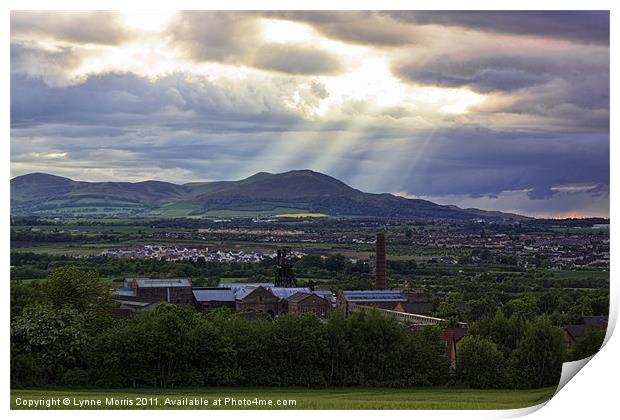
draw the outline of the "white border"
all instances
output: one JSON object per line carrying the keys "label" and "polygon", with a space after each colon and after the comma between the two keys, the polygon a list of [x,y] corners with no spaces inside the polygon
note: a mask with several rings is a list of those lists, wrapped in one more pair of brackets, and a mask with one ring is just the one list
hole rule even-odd
{"label": "white border", "polygon": [[[9,10],[81,10],[87,4],[90,9],[164,10],[179,9],[287,9],[377,9],[458,10],[466,8],[476,10],[611,10],[611,46],[617,45],[618,9],[613,7],[618,2],[599,0],[581,1],[505,0],[500,3],[475,0],[465,2],[454,0],[438,2],[434,1],[360,0],[353,2],[338,1],[308,0],[285,1],[281,0],[246,1],[240,0],[228,0],[224,2],[178,0],[172,3],[163,2],[103,0],[79,1],[74,0],[58,1],[5,1],[7,8],[2,17],[2,32],[4,41],[1,45],[4,64],[2,68],[4,90],[1,119],[5,135],[1,145],[6,165],[2,166],[4,181],[0,184],[2,189],[1,199],[4,212],[4,223],[0,224],[0,234],[5,248],[1,254],[5,275],[2,283],[4,320],[1,324],[4,345],[2,349],[3,363],[3,395],[2,402],[4,410],[9,411],[9,300],[9,181],[10,177],[9,152],[10,124],[9,91]],[[200,418],[215,417],[223,419],[236,419],[241,415],[257,418],[284,419],[293,415],[297,418],[331,417],[354,416],[360,419],[374,419],[378,416],[413,416],[417,419],[457,418],[464,419],[499,418],[516,417],[530,413],[530,418],[560,418],[565,419],[610,418],[616,413],[615,401],[617,397],[616,388],[620,372],[617,354],[620,354],[620,346],[617,334],[610,338],[602,350],[578,374],[576,379],[571,380],[546,404],[530,409],[500,411],[415,411],[404,413],[389,411],[323,412],[309,412],[268,411],[245,413],[230,411],[184,411],[181,415],[185,417]],[[172,414],[165,411],[66,412],[56,411],[37,412],[13,411],[8,414],[16,418],[48,417],[53,418],[80,418],[86,415],[92,418],[109,418],[109,415],[136,418],[165,418]],[[611,303],[610,324],[615,322],[618,310],[618,283],[614,278],[620,255],[612,245],[611,293]],[[618,171],[612,166],[611,171],[612,200],[610,214],[617,216],[620,199],[617,191]],[[619,56],[611,49],[611,92],[616,86],[617,60]],[[611,223],[612,244],[617,242],[619,235],[617,224]],[[612,99],[611,110],[618,109],[617,93]],[[611,117],[611,133],[617,133],[617,122]],[[611,156],[618,156],[617,147],[611,142]]]}

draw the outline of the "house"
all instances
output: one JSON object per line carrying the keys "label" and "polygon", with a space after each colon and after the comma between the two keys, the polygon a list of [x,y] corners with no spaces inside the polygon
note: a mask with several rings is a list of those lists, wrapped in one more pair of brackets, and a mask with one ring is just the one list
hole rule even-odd
{"label": "house", "polygon": [[150,311],[163,302],[155,299],[133,296],[120,296],[115,299],[119,304],[119,307],[114,309],[113,313],[116,318],[126,318],[136,313]]}
{"label": "house", "polygon": [[194,304],[197,310],[202,311],[207,311],[222,307],[226,307],[232,310],[236,310],[236,301],[234,292],[229,288],[194,288],[192,291]]}
{"label": "house", "polygon": [[132,278],[125,279],[123,288],[117,290],[115,294],[118,298],[137,297],[151,299],[155,301],[161,302],[181,304],[193,304],[193,298],[191,281],[185,278],[169,279]]}
{"label": "house", "polygon": [[331,302],[327,299],[315,293],[309,293],[300,291],[290,296],[286,299],[288,308],[287,309],[288,313],[298,314],[298,315],[306,313],[312,313],[321,318],[326,318],[332,308]]}
{"label": "house", "polygon": [[449,328],[444,328],[441,332],[441,340],[445,343],[446,347],[446,353],[452,369],[456,369],[456,360],[458,351],[462,343],[462,338],[467,334],[467,329],[460,327],[453,327]]}
{"label": "house", "polygon": [[408,303],[425,303],[429,302],[429,298],[426,289],[416,288],[418,289],[411,289],[408,288],[401,290],[401,294],[406,298]]}
{"label": "house", "polygon": [[567,350],[572,350],[576,344],[576,343],[585,333],[586,329],[586,325],[580,324],[582,325],[569,325],[564,328],[564,340]]}
{"label": "house", "polygon": [[398,302],[392,310],[399,312],[409,313],[410,314],[417,314],[421,315],[430,316],[433,310],[433,303],[429,302],[411,303],[407,302]]}
{"label": "house", "polygon": [[565,345],[568,350],[572,350],[576,344],[576,343],[586,332],[588,328],[606,329],[608,324],[608,316],[583,316],[582,319],[583,324],[571,325],[567,325],[564,329]]}
{"label": "house", "polygon": [[582,319],[584,324],[588,327],[607,328],[608,322],[608,318],[607,314],[602,316],[583,316]]}
{"label": "house", "polygon": [[235,294],[236,309],[238,310],[251,309],[273,315],[278,315],[281,311],[280,298],[274,295],[269,289],[262,286],[259,286],[255,288],[245,288],[236,293]]}

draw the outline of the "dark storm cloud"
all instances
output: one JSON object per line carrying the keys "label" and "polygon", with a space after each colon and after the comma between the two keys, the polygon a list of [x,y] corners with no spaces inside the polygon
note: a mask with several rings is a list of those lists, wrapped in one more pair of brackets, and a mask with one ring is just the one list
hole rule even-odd
{"label": "dark storm cloud", "polygon": [[342,68],[337,56],[311,45],[301,44],[263,44],[255,37],[260,31],[259,21],[260,15],[254,12],[184,12],[179,14],[167,29],[173,40],[173,44],[182,50],[194,61],[218,61],[230,64],[240,64],[267,70],[272,70],[284,73],[305,75],[314,74],[334,74]]}
{"label": "dark storm cloud", "polygon": [[610,29],[610,13],[606,11],[412,11],[396,11],[388,13],[395,18],[407,22],[414,22],[418,24],[435,24],[449,26],[459,26],[471,29],[490,32],[523,35],[535,35],[572,41],[580,43],[591,43],[605,45],[609,45]]}
{"label": "dark storm cloud", "polygon": [[397,69],[398,74],[407,79],[418,83],[451,87],[462,87],[467,86],[480,93],[487,93],[493,91],[510,91],[546,83],[554,77],[543,68],[536,69],[524,62],[522,57],[503,57],[499,56],[459,60],[445,56],[441,56],[429,62],[405,65]]}
{"label": "dark storm cloud", "polygon": [[54,50],[46,50],[31,42],[22,42],[18,41],[10,43],[10,53],[11,73],[26,75],[33,77],[42,77],[48,85],[59,85],[66,84],[68,80],[66,72],[78,66],[80,62],[80,58],[73,47],[59,47]]}
{"label": "dark storm cloud", "polygon": [[542,186],[538,186],[533,188],[527,192],[528,197],[533,200],[539,200],[548,199],[552,197],[558,191],[553,191],[550,187]]}
{"label": "dark storm cloud", "polygon": [[552,195],[550,189],[554,186],[577,183],[588,183],[602,185],[609,185],[609,134],[588,134],[537,132],[513,132],[502,130],[459,128],[439,131],[426,146],[424,155],[409,168],[403,190],[420,195],[438,195],[461,194],[476,196],[501,193],[502,191],[531,190],[529,198],[536,199],[547,198]]}
{"label": "dark storm cloud", "polygon": [[306,23],[327,37],[352,43],[388,47],[395,47],[407,44],[416,44],[429,42],[429,35],[408,22],[402,22],[383,12],[369,11],[275,11],[273,12],[265,12],[266,16]]}
{"label": "dark storm cloud", "polygon": [[49,37],[58,40],[80,43],[85,43],[117,45],[130,38],[132,34],[124,28],[121,19],[117,13],[105,11],[92,11],[88,12],[82,11],[56,11],[52,13],[41,11],[11,11],[11,37],[18,37],[28,36],[35,37]]}
{"label": "dark storm cloud", "polygon": [[[114,57],[130,34],[117,26],[114,14],[68,17],[50,13],[12,16],[11,75],[11,168],[15,175],[41,170],[75,178],[97,180],[154,178],[177,182],[241,178],[263,170],[273,172],[309,168],[328,173],[361,190],[375,192],[400,192],[428,197],[460,197],[490,209],[494,200],[528,211],[604,211],[609,199],[609,81],[608,14],[519,12],[511,16],[501,13],[462,14],[355,12],[207,12],[183,13],[161,34],[150,34],[148,40],[173,54],[180,51],[196,62],[220,62],[232,67],[217,66],[219,74],[202,74],[201,70],[166,74],[109,73],[114,66],[94,66],[100,74],[75,73],[90,58]],[[351,48],[363,59],[386,60],[394,75],[411,86],[401,85],[407,98],[402,103],[381,105],[371,95],[366,98],[364,81],[359,82],[359,92],[340,92],[329,79],[307,77],[312,74],[331,74],[357,69],[346,54],[339,58],[310,44],[270,44],[260,38],[260,16],[305,22],[326,37],[373,48]],[[482,95],[482,101],[461,114],[444,113],[438,105],[419,105],[415,96],[419,85],[469,89]],[[313,114],[327,97],[326,114]],[[377,75],[377,83],[392,82],[392,77]],[[604,20],[603,27],[593,28],[593,21]],[[457,50],[453,43],[461,38],[465,41]],[[245,66],[263,69],[270,72],[249,71]],[[493,33],[525,36],[493,37]],[[108,44],[83,47],[79,43]],[[188,68],[185,60],[177,68]]]}
{"label": "dark storm cloud", "polygon": [[609,74],[609,52],[607,48],[597,48],[589,50],[563,51],[530,50],[526,49],[515,51],[496,51],[482,55],[456,57],[445,55],[439,55],[428,59],[394,64],[397,74],[409,81],[453,87],[468,86],[482,93],[493,91],[510,91],[526,87],[541,85],[555,78],[574,79],[575,81],[586,80],[591,76],[597,77],[603,85],[608,84]]}
{"label": "dark storm cloud", "polygon": [[24,125],[30,122],[43,123],[109,124],[120,126],[147,123],[165,124],[180,129],[188,125],[194,127],[209,126],[211,130],[229,129],[232,121],[235,125],[234,130],[243,130],[246,123],[248,131],[255,130],[262,126],[279,131],[278,124],[301,122],[301,117],[284,105],[282,95],[296,86],[286,80],[271,84],[258,81],[233,84],[229,86],[216,85],[207,79],[181,74],[175,74],[153,80],[127,73],[116,73],[90,77],[80,84],[63,87],[50,87],[41,78],[32,78],[14,74],[11,79],[11,103],[12,125]]}
{"label": "dark storm cloud", "polygon": [[416,84],[455,88],[467,87],[479,93],[498,93],[508,100],[494,109],[491,101],[477,109],[482,113],[538,117],[547,119],[548,128],[559,129],[592,130],[606,133],[609,129],[610,82],[609,65],[609,49],[604,47],[591,47],[587,49],[565,50],[522,50],[473,56],[453,57],[442,55],[426,59],[394,64],[394,72],[404,80]]}

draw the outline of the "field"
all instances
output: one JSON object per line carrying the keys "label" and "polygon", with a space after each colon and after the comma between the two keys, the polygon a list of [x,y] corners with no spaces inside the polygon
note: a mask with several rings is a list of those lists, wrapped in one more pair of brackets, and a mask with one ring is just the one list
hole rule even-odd
{"label": "field", "polygon": [[[280,388],[200,388],[167,390],[153,389],[103,390],[77,390],[57,389],[35,390],[19,390],[15,389],[11,391],[11,409],[25,409],[17,404],[17,398],[35,400],[45,398],[60,398],[61,405],[51,408],[68,409],[79,409],[79,401],[100,401],[100,406],[83,406],[83,408],[100,409],[258,409],[428,409],[511,409],[527,407],[542,403],[551,398],[555,391],[555,387],[530,390],[480,390],[458,389],[395,389],[373,388],[332,389]],[[272,400],[272,406],[258,405],[241,405],[224,404],[226,398],[243,399],[260,401]],[[166,404],[166,398],[175,401],[185,398],[202,398],[208,401],[208,405],[192,406],[181,400],[181,404]],[[221,398],[222,406],[214,406],[213,401]],[[63,398],[69,398],[69,404],[63,405]],[[131,401],[131,406],[121,404],[122,401]],[[106,398],[112,398],[117,401],[106,403]]]}
{"label": "field", "polygon": [[282,218],[304,218],[311,217],[309,218],[316,217],[330,217],[326,214],[322,213],[288,213],[286,214],[278,214],[277,217]]}

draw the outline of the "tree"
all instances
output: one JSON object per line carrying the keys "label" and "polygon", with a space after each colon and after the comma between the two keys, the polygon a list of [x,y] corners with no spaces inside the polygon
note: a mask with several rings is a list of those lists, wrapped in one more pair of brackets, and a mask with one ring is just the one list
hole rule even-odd
{"label": "tree", "polygon": [[515,314],[509,318],[506,317],[501,309],[497,309],[494,318],[485,318],[473,324],[470,330],[470,335],[479,335],[492,341],[497,345],[507,358],[517,346],[518,341],[521,339],[525,330],[525,320]]}
{"label": "tree", "polygon": [[588,296],[582,296],[573,304],[568,312],[568,317],[571,323],[576,323],[580,322],[583,316],[588,316],[593,315],[593,311],[592,307],[591,298]]}
{"label": "tree", "polygon": [[47,298],[45,291],[42,286],[43,282],[36,282],[24,283],[20,281],[11,281],[10,292],[10,313],[11,319],[13,319],[21,314],[24,309],[29,306],[33,306],[43,304]]}
{"label": "tree", "polygon": [[80,312],[88,312],[101,309],[109,309],[113,303],[110,285],[100,279],[94,271],[88,271],[82,270],[74,266],[64,266],[55,270],[50,274],[49,279],[45,284],[45,289],[52,305],[58,307],[69,306]]}
{"label": "tree", "polygon": [[599,351],[603,344],[606,333],[606,329],[604,329],[593,327],[588,327],[583,336],[577,340],[575,347],[570,354],[570,358],[573,360],[580,360],[591,356],[595,354]]}
{"label": "tree", "polygon": [[48,305],[39,305],[25,308],[21,314],[15,318],[11,324],[11,363],[13,384],[32,385],[59,384],[64,373],[80,365],[83,354],[87,349],[87,336],[84,330],[84,316],[73,308],[55,308]]}
{"label": "tree", "polygon": [[523,319],[531,319],[538,315],[539,311],[537,298],[533,295],[528,294],[521,297],[514,299],[510,300],[505,306],[505,312],[509,317],[513,315],[519,316]]}
{"label": "tree", "polygon": [[402,385],[409,386],[434,386],[446,384],[449,378],[450,372],[450,363],[447,356],[445,344],[440,337],[440,328],[436,326],[427,326],[421,331],[414,333],[407,334],[407,338],[404,344],[403,355],[401,359],[401,369]]}
{"label": "tree", "polygon": [[503,354],[494,342],[479,336],[471,335],[464,337],[457,356],[457,376],[460,381],[473,388],[499,388],[505,386],[507,381],[507,365]]}
{"label": "tree", "polygon": [[334,255],[330,255],[324,262],[324,266],[327,270],[332,271],[339,272],[345,269],[345,257],[339,253]]}
{"label": "tree", "polygon": [[511,358],[511,363],[515,385],[524,388],[537,388],[558,384],[561,372],[562,364],[565,358],[564,335],[561,329],[552,325],[548,318],[542,317],[528,324],[523,338],[519,342]]}
{"label": "tree", "polygon": [[473,299],[468,301],[468,319],[470,322],[484,318],[493,316],[500,305],[499,299],[493,294],[488,293],[477,299]]}

